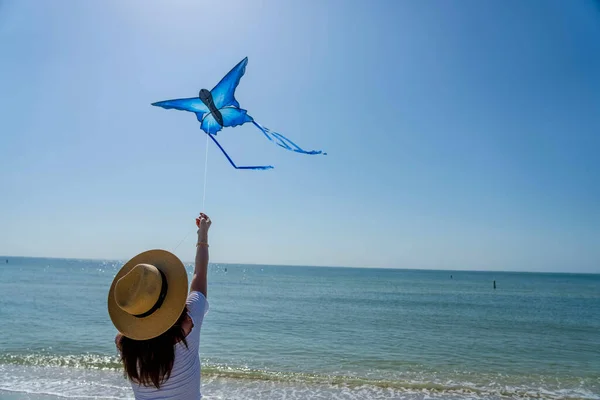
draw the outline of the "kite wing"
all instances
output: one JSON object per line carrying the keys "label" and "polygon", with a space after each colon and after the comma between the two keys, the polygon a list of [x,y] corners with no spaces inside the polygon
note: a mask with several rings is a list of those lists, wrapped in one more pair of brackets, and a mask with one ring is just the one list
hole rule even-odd
{"label": "kite wing", "polygon": [[248,115],[246,110],[238,108],[230,107],[225,107],[220,110],[223,118],[224,126],[227,127],[233,127],[241,125],[247,122],[253,122],[252,117]]}
{"label": "kite wing", "polygon": [[[220,110],[223,119],[224,127],[233,127],[241,125],[247,122],[253,122],[253,119],[248,115],[246,110],[233,107],[226,107]],[[207,114],[201,121],[201,129],[207,133],[214,135],[220,131],[222,127],[216,120],[212,114]]]}
{"label": "kite wing", "polygon": [[189,98],[169,100],[152,103],[153,106],[161,107],[167,109],[177,109],[177,110],[193,112],[197,115],[199,120],[201,120],[204,114],[210,113],[208,107],[201,101],[199,97],[195,97],[193,98]]}
{"label": "kite wing", "polygon": [[246,66],[249,59],[246,57],[233,68],[211,91],[211,92],[215,106],[219,109],[224,107],[231,106],[239,108],[239,104],[235,98],[234,94],[242,76],[244,75]]}

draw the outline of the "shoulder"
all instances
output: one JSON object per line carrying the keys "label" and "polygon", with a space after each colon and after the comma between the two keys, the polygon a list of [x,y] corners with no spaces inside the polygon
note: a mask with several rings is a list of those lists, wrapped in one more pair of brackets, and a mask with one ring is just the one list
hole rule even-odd
{"label": "shoulder", "polygon": [[193,291],[193,290],[189,292],[187,299],[186,304],[190,305],[191,304],[196,304],[200,303],[201,304],[206,303],[208,302],[204,294],[198,291]]}
{"label": "shoulder", "polygon": [[190,314],[194,320],[198,318],[203,318],[206,313],[207,313],[209,308],[209,304],[205,296],[201,292],[197,291],[191,291],[188,296],[186,303]]}

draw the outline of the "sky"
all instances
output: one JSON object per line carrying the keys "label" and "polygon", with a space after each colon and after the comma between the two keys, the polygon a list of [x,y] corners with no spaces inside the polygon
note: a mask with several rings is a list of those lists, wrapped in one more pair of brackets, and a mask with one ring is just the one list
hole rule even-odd
{"label": "sky", "polygon": [[[211,216],[211,261],[223,263],[526,271],[600,272],[600,5],[592,0],[423,1],[245,1],[4,1],[0,5],[0,255],[124,259],[150,248],[173,250],[184,260],[193,260],[195,249],[194,218],[202,209]],[[196,96],[199,89],[212,87],[245,56],[250,60],[236,93],[237,100],[258,122],[289,137],[306,149],[325,149],[327,157],[296,154],[277,147],[250,125],[220,131],[219,140],[238,165],[274,164],[271,171],[235,171],[212,142],[208,148],[206,193],[204,189],[206,138],[193,114],[150,106],[155,101]]]}

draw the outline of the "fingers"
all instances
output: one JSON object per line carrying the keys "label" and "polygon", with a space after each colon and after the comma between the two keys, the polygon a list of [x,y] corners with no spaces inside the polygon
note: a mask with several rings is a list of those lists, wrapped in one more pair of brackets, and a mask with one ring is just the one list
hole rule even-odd
{"label": "fingers", "polygon": [[196,224],[199,228],[200,224],[206,224],[209,226],[210,226],[212,222],[210,218],[205,214],[200,212],[199,217],[196,218]]}

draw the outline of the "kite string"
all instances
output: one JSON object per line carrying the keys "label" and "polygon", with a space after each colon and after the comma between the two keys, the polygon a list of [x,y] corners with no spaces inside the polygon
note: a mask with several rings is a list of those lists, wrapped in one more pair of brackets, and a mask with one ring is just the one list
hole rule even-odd
{"label": "kite string", "polygon": [[206,186],[207,180],[207,173],[208,161],[207,163],[208,156],[209,136],[208,132],[206,135],[206,148],[205,157],[204,178],[204,187],[203,194],[202,209],[203,213],[205,209]]}
{"label": "kite string", "polygon": [[[207,178],[208,156],[209,134],[207,134],[206,144],[205,157],[204,175],[203,190],[202,210],[203,212],[205,208],[206,188]],[[189,235],[194,229],[193,227],[175,247],[172,252],[175,252],[180,245],[186,240]]]}

